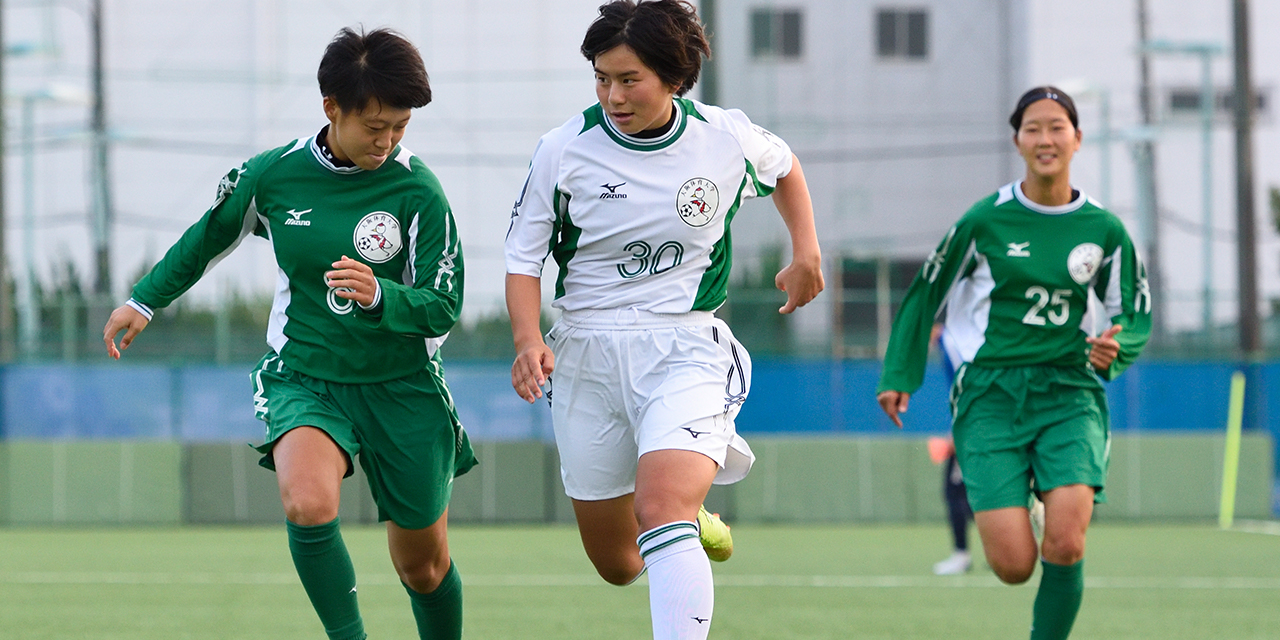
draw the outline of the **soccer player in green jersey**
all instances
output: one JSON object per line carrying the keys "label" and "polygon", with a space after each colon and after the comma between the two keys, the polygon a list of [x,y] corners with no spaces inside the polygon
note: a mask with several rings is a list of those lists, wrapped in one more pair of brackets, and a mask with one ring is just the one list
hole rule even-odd
{"label": "soccer player in green jersey", "polygon": [[[709,556],[722,561],[732,548],[723,524],[699,508],[712,485],[742,480],[755,459],[733,422],[750,389],[750,358],[715,311],[725,300],[730,263],[730,224],[743,199],[771,195],[791,235],[793,260],[775,279],[788,298],[780,312],[789,313],[811,301],[823,288],[820,253],[808,189],[798,161],[783,141],[752,123],[745,114],[681,98],[695,83],[709,46],[693,6],[681,0],[621,1],[603,3],[580,48],[593,67],[598,101],[538,141],[526,183],[516,203],[506,241],[506,292],[517,356],[512,368],[512,387],[529,403],[545,394],[550,404],[565,491],[571,497],[584,548],[602,578],[622,586],[648,571],[653,638],[663,640],[707,638],[712,621],[714,597]],[[550,253],[560,266],[554,304],[563,314],[543,340],[539,325],[542,268]]]}
{"label": "soccer player in green jersey", "polygon": [[[386,28],[362,34],[343,28],[325,50],[317,74],[328,124],[317,134],[256,155],[222,179],[213,205],[135,286],[130,300],[112,313],[103,332],[108,354],[116,360],[146,326],[155,310],[170,304],[250,233],[271,241],[280,274],[267,331],[269,350],[251,374],[254,412],[265,424],[262,465],[276,471],[292,555],[298,575],[330,639],[364,639],[353,566],[339,531],[340,486],[358,457],[386,528],[392,562],[408,593],[421,638],[457,640],[462,634],[462,586],[447,547],[447,508],[454,478],[477,464],[467,436],[459,422],[442,371],[439,347],[460,315],[463,287],[463,259],[452,213],[438,180],[419,158],[399,144],[414,109],[430,103],[431,92],[423,61],[413,44]],[[114,337],[125,331],[118,350]]]}
{"label": "soccer player in green jersey", "polygon": [[[1082,599],[1085,537],[1095,503],[1103,503],[1110,442],[1107,404],[1100,380],[1113,380],[1138,357],[1150,334],[1151,299],[1144,268],[1121,221],[1070,184],[1070,163],[1082,140],[1076,109],[1070,97],[1055,87],[1037,87],[1022,95],[1010,120],[1015,132],[1013,140],[1026,165],[1026,176],[978,202],[951,228],[913,281],[895,320],[877,393],[879,405],[899,427],[910,396],[922,383],[930,328],[941,305],[946,304],[945,325],[960,363],[950,394],[957,456],[989,565],[1003,582],[1016,584],[1028,581],[1039,558],[1043,573],[1033,610],[1032,640],[1068,638]],[[1038,544],[1027,517],[1032,481],[1044,504],[1043,542]]]}

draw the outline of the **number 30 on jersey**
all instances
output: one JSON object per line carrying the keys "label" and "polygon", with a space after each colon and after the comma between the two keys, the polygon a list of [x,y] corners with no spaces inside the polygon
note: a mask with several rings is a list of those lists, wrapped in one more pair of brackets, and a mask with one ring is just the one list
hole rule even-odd
{"label": "number 30 on jersey", "polygon": [[632,241],[623,248],[632,255],[630,260],[616,265],[619,274],[625,279],[630,279],[640,277],[646,274],[656,275],[664,272],[682,263],[684,250],[683,245],[676,241],[666,241],[655,249],[646,241]]}

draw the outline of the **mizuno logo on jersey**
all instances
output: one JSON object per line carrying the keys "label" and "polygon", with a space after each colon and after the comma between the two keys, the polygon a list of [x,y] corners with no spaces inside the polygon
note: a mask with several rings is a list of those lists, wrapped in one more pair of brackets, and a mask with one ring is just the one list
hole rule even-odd
{"label": "mizuno logo on jersey", "polygon": [[1008,243],[1008,250],[1006,255],[1010,257],[1030,257],[1031,255],[1027,249],[1031,242],[1025,242],[1023,243]]}
{"label": "mizuno logo on jersey", "polygon": [[303,214],[311,213],[312,209],[300,211],[293,209],[286,212],[287,215],[291,216],[291,219],[285,220],[285,225],[304,226],[310,226],[312,221],[300,219]]}
{"label": "mizuno logo on jersey", "polygon": [[611,185],[607,183],[600,185],[600,186],[608,191],[600,194],[599,199],[626,199],[628,194],[622,193],[617,193],[617,189],[626,184],[625,182],[615,185]]}

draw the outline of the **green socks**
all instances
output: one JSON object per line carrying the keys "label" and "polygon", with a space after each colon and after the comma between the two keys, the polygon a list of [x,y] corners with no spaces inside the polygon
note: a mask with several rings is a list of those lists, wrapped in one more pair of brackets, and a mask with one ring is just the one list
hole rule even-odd
{"label": "green socks", "polygon": [[1068,566],[1053,564],[1042,560],[1042,577],[1033,610],[1033,622],[1030,636],[1031,640],[1065,640],[1069,635],[1080,606],[1084,589],[1083,560]]}
{"label": "green socks", "polygon": [[438,587],[429,594],[421,594],[404,585],[411,599],[412,607],[421,640],[458,640],[462,637],[463,619],[463,596],[462,583],[455,564],[451,563],[450,568]]}
{"label": "green socks", "polygon": [[[339,518],[326,524],[307,527],[286,521],[291,554],[300,579],[331,640],[362,640],[366,638],[357,603],[355,572],[339,530]],[[420,594],[405,586],[410,597],[421,640],[459,640],[462,636],[462,613],[463,593],[461,579],[453,562],[438,588],[428,594]]]}
{"label": "green socks", "polygon": [[339,530],[339,518],[326,524],[305,526],[286,521],[290,551],[299,577],[328,635],[331,640],[362,640],[366,637],[357,604],[355,571]]}

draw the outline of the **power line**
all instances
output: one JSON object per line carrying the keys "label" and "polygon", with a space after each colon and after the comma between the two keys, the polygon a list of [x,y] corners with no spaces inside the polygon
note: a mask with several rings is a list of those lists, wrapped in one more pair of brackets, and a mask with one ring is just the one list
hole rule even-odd
{"label": "power line", "polygon": [[904,145],[850,149],[816,150],[796,151],[796,155],[807,165],[814,164],[836,164],[870,162],[889,160],[946,158],[995,155],[1009,151],[1009,140],[989,141],[970,141],[951,143],[937,143],[918,145]]}

